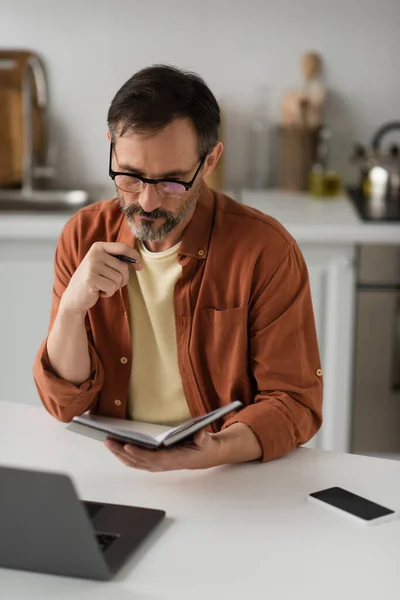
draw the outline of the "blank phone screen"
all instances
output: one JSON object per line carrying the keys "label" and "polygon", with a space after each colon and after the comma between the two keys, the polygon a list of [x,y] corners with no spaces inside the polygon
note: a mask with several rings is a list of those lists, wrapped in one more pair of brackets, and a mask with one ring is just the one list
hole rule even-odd
{"label": "blank phone screen", "polygon": [[359,496],[339,487],[333,487],[321,491],[310,494],[310,496],[367,521],[373,520],[377,518],[392,514],[394,513],[394,511]]}

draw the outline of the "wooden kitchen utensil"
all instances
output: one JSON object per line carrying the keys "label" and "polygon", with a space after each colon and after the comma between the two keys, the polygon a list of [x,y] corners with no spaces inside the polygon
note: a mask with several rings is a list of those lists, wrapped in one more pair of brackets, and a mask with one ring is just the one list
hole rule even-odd
{"label": "wooden kitchen utensil", "polygon": [[307,52],[302,55],[300,61],[300,65],[302,73],[306,82],[310,82],[314,79],[319,78],[322,72],[322,60],[319,54],[312,52]]}
{"label": "wooden kitchen utensil", "polygon": [[[16,187],[22,184],[22,163],[24,139],[23,130],[23,79],[25,75],[27,62],[32,55],[30,51],[1,50],[0,55],[0,187]],[[34,151],[35,162],[43,163],[45,158],[45,137],[42,111],[37,105],[36,89],[32,79],[32,108]]]}
{"label": "wooden kitchen utensil", "polygon": [[[294,90],[290,90],[285,93],[281,106],[281,112],[282,122],[284,126],[301,126],[306,122],[307,126],[315,128],[322,124],[322,114],[326,97],[326,90],[321,80],[322,72],[322,59],[316,52],[308,52],[303,54],[300,60],[300,66],[303,79],[303,84],[302,89]],[[306,111],[304,110],[307,103]]]}
{"label": "wooden kitchen utensil", "polygon": [[322,70],[322,60],[319,54],[315,52],[305,52],[300,59],[300,67],[304,80],[303,97],[307,102],[307,111],[306,118],[308,126],[313,127],[319,127],[322,122],[322,110],[326,95],[324,87],[321,80]]}
{"label": "wooden kitchen utensil", "polygon": [[317,134],[322,121],[322,112],[326,97],[325,89],[321,81],[322,67],[322,59],[316,52],[308,52],[303,54],[300,60],[300,64],[303,81],[302,89],[290,90],[284,95],[281,107],[282,126],[278,128],[278,150],[277,185],[281,188],[289,190],[306,190],[308,186],[308,176],[315,159],[317,140]]}

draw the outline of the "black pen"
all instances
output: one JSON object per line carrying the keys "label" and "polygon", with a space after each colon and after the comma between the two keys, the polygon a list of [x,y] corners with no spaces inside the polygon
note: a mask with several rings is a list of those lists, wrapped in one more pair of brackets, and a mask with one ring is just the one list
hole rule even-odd
{"label": "black pen", "polygon": [[137,262],[137,260],[133,258],[123,255],[115,255],[116,257],[117,258],[122,261],[127,263],[131,263],[133,264]]}

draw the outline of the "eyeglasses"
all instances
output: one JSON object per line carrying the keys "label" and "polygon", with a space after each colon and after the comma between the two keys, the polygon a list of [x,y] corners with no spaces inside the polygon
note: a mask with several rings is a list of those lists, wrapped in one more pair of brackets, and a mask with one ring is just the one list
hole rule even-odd
{"label": "eyeglasses", "polygon": [[161,196],[170,198],[179,197],[183,195],[191,189],[205,161],[207,154],[204,155],[191,181],[187,182],[181,181],[177,179],[149,179],[132,173],[116,172],[112,169],[112,164],[113,144],[110,144],[109,171],[109,175],[119,189],[126,192],[136,194],[142,192],[146,184],[150,184],[155,185],[157,191]]}

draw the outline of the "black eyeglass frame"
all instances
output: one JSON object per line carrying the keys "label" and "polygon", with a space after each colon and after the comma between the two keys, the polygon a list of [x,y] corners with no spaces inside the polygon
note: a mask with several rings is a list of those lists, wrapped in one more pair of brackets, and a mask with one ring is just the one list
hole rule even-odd
{"label": "black eyeglass frame", "polygon": [[[109,165],[109,174],[110,178],[114,181],[116,176],[125,176],[140,180],[142,183],[156,185],[160,183],[166,183],[168,182],[181,184],[185,188],[186,192],[191,189],[203,165],[208,154],[208,152],[201,158],[200,163],[193,177],[190,182],[187,182],[174,178],[149,179],[136,174],[124,172],[117,172],[112,169],[112,159],[113,145],[111,142],[110,146]],[[156,188],[159,194],[162,195],[157,188]],[[140,193],[143,189],[135,193]]]}

